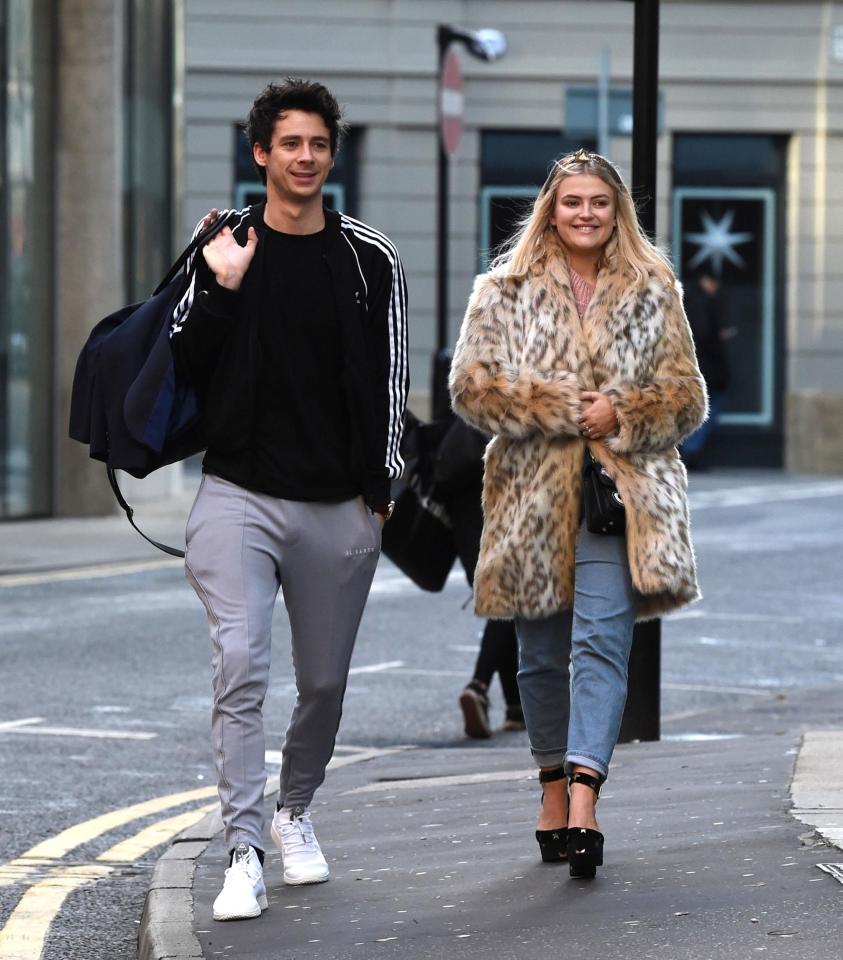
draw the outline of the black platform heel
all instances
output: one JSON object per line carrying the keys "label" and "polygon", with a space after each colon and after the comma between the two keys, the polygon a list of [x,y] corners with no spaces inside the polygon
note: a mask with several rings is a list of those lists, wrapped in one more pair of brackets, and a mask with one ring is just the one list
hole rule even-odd
{"label": "black platform heel", "polygon": [[[543,862],[556,863],[567,860],[567,827],[561,827],[557,829],[545,830],[535,830],[535,836],[540,848]],[[539,780],[541,784],[565,779],[567,775],[564,767],[551,770],[539,770]]]}
{"label": "black platform heel", "polygon": [[[567,830],[567,856],[569,863],[570,876],[574,878],[593,878],[596,874],[596,867],[603,865],[603,853],[604,837],[602,833],[591,829],[574,827]],[[581,783],[592,788],[598,798],[602,782],[594,776],[580,772],[576,772],[571,775],[570,784]]]}

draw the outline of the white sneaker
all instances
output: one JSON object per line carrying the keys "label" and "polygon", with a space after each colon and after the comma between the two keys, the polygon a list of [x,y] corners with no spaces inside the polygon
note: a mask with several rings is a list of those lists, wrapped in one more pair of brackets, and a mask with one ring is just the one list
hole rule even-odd
{"label": "white sneaker", "polygon": [[226,870],[223,888],[215,900],[213,906],[213,919],[219,921],[245,919],[259,916],[268,906],[262,867],[258,856],[254,848],[241,842],[235,849],[231,866]]}
{"label": "white sneaker", "polygon": [[283,878],[288,885],[298,885],[325,882],[329,877],[329,868],[314,833],[310,812],[299,808],[283,808],[275,813],[270,830],[273,841],[281,852],[284,869]]}

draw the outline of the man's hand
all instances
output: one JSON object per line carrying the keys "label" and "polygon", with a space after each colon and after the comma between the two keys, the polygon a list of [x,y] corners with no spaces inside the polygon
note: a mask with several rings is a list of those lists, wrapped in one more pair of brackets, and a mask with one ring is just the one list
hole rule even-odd
{"label": "man's hand", "polygon": [[617,430],[619,426],[612,402],[607,396],[598,392],[585,391],[580,394],[582,415],[580,421],[581,434],[587,439],[598,440]]}
{"label": "man's hand", "polygon": [[[204,259],[214,274],[219,285],[230,290],[238,290],[253,257],[257,243],[257,235],[253,227],[249,227],[246,245],[242,248],[234,238],[231,229],[227,226],[202,248]],[[203,222],[204,230],[216,220],[217,211],[213,209]]]}

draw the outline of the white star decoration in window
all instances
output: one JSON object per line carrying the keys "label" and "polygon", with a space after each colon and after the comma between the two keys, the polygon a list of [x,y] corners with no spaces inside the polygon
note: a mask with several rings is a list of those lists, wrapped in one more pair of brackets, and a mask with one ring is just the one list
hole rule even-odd
{"label": "white star decoration in window", "polygon": [[746,262],[734,249],[737,245],[747,243],[755,237],[752,232],[730,232],[735,214],[735,210],[727,210],[719,220],[715,221],[705,209],[700,214],[705,232],[689,233],[683,234],[684,239],[701,247],[688,263],[688,268],[692,270],[707,260],[711,261],[712,268],[719,277],[722,273],[723,262],[725,258],[741,269],[746,266]]}

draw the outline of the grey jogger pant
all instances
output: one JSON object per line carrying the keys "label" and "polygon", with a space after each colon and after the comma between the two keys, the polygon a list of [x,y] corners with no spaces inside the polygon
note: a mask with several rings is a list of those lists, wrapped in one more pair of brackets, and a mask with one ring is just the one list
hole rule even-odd
{"label": "grey jogger pant", "polygon": [[213,686],[212,741],[228,849],[242,842],[263,850],[263,796],[266,780],[262,709],[269,678],[272,615],[278,591],[281,587],[292,631],[292,656],[298,695],[284,743],[279,798],[283,807],[307,807],[322,781],[333,751],[354,643],[380,552],[380,522],[358,498],[338,503],[319,503],[285,500],[250,491],[206,473],[187,523],[186,575],[206,608],[212,645]]}

